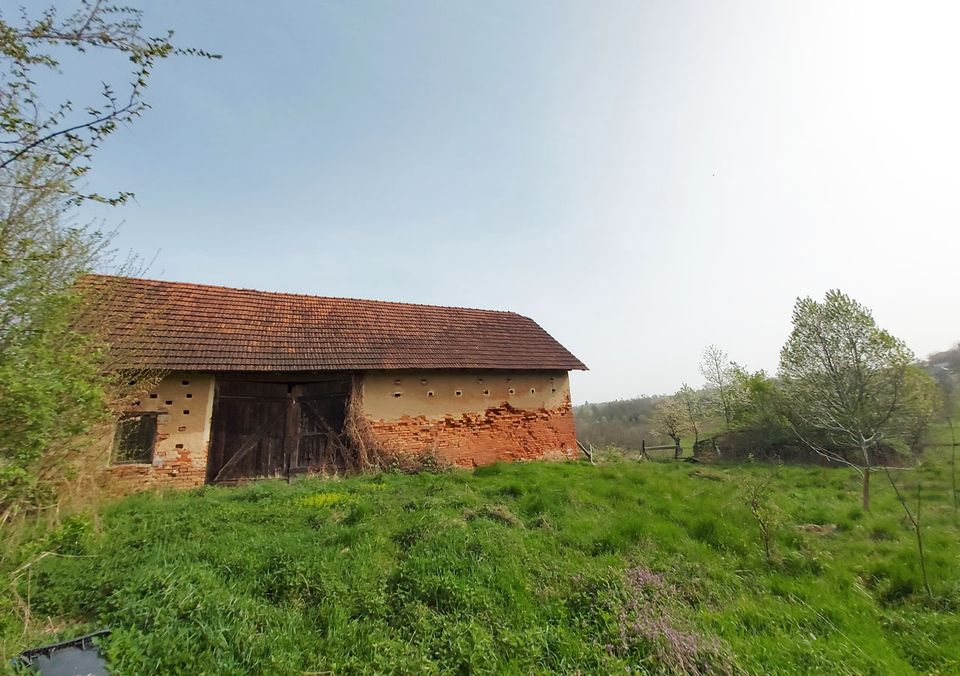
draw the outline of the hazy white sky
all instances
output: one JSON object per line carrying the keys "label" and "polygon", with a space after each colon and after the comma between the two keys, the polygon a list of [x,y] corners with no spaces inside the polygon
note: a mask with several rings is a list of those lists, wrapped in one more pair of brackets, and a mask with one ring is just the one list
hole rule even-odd
{"label": "hazy white sky", "polygon": [[715,342],[748,367],[774,369],[795,298],[839,287],[873,309],[878,320],[922,355],[960,339],[960,86],[960,2],[587,1],[232,3],[194,0],[148,4],[147,24],[176,29],[180,41],[224,54],[218,63],[182,59],[157,69],[148,116],[113,139],[99,158],[93,188],[134,190],[137,203],[105,214],[110,222],[125,220],[118,244],[157,258],[150,276],[261,289],[515,310],[535,319],[592,368],[573,377],[574,401],[593,401],[672,391],[684,381],[699,382],[696,366],[702,347]]}

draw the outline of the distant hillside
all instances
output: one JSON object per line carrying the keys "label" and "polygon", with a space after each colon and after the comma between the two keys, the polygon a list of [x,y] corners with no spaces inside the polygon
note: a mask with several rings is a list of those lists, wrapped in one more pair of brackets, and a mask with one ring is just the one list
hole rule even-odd
{"label": "distant hillside", "polygon": [[923,363],[925,367],[938,381],[942,381],[946,377],[951,377],[955,380],[960,374],[960,342],[949,349],[929,355]]}
{"label": "distant hillside", "polygon": [[662,397],[654,396],[642,396],[637,398],[599,403],[586,403],[574,408],[574,412],[578,438],[582,441],[596,446],[613,445],[628,449],[639,448],[644,439],[648,445],[668,443],[666,438],[654,432],[650,422],[655,404]]}
{"label": "distant hillside", "polygon": [[937,382],[948,405],[955,410],[960,409],[960,343],[956,343],[952,348],[929,355],[927,359],[922,362],[923,366]]}

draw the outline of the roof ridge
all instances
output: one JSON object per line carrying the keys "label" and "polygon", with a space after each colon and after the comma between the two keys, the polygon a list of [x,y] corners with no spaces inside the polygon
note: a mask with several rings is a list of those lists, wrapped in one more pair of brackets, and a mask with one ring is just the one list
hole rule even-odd
{"label": "roof ridge", "polygon": [[276,291],[267,291],[256,289],[190,282],[171,281],[119,275],[111,275],[99,273],[87,273],[80,279],[96,279],[146,283],[202,290],[223,290],[248,293],[263,296],[341,301],[347,301],[396,306],[448,310],[460,310],[474,312],[515,316],[532,321],[529,317],[510,310],[499,310],[451,305],[441,305],[425,303],[419,303],[339,296],[323,296],[311,294]]}

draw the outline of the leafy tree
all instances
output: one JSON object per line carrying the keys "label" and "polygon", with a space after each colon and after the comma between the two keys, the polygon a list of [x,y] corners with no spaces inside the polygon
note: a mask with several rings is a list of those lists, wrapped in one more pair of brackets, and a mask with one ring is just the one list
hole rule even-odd
{"label": "leafy tree", "polygon": [[936,382],[928,373],[918,366],[912,364],[905,373],[902,413],[899,417],[903,441],[914,454],[920,454],[926,446],[928,432],[931,424],[943,410],[943,399],[941,391]]}
{"label": "leafy tree", "polygon": [[743,369],[731,362],[727,353],[715,345],[709,345],[703,351],[699,367],[699,371],[706,381],[708,387],[712,392],[712,397],[710,402],[718,415],[723,418],[726,429],[730,429],[733,422],[735,409],[742,401],[745,394],[740,386],[740,380],[739,376]]}
{"label": "leafy tree", "polygon": [[795,439],[795,435],[783,413],[784,407],[783,398],[776,381],[768,376],[764,371],[750,372],[739,367],[735,373],[736,385],[740,394],[735,403],[732,419],[732,428],[738,432],[741,440],[749,445],[750,452],[765,455],[771,451],[777,451]]}
{"label": "leafy tree", "polygon": [[682,387],[675,395],[682,411],[686,429],[694,436],[694,448],[699,441],[700,434],[709,416],[705,398],[703,393],[692,388],[684,382]]}
{"label": "leafy tree", "polygon": [[903,435],[905,422],[913,414],[917,398],[911,394],[911,365],[914,357],[904,343],[879,327],[868,309],[838,290],[827,292],[823,303],[809,298],[798,299],[793,312],[793,329],[780,354],[780,373],[792,423],[800,438],[820,455],[853,468],[861,474],[863,481],[862,497],[864,509],[870,508],[870,474],[877,469],[876,450]]}
{"label": "leafy tree", "polygon": [[[85,190],[82,182],[90,169],[94,151],[121,125],[131,123],[148,107],[143,95],[156,64],[174,53],[214,56],[198,50],[178,49],[171,42],[172,32],[158,38],[145,35],[139,10],[107,4],[99,0],[82,0],[76,12],[64,14],[52,7],[33,17],[22,9],[15,20],[0,13],[0,524],[19,512],[35,508],[56,498],[53,487],[82,449],[70,441],[105,417],[111,386],[94,326],[80,330],[85,299],[79,296],[74,285],[79,275],[110,262],[109,235],[74,222],[74,207],[85,201],[120,205],[132,195],[125,191],[109,197]],[[63,65],[57,56],[71,51],[75,56],[97,51],[130,67],[128,81],[121,85],[105,83],[83,107],[68,101],[48,101],[37,83],[60,73]]]}
{"label": "leafy tree", "polygon": [[686,413],[679,399],[675,396],[659,398],[654,408],[653,421],[654,428],[661,433],[666,435],[674,442],[675,450],[675,458],[680,458],[682,454],[681,439],[687,428],[687,418]]}

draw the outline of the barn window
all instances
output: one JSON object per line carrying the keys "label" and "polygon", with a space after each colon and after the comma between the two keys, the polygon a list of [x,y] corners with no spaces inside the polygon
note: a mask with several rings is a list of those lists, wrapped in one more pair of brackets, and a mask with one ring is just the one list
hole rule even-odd
{"label": "barn window", "polygon": [[118,423],[115,437],[112,462],[118,464],[152,463],[157,433],[157,416],[153,414],[133,414],[122,417]]}

